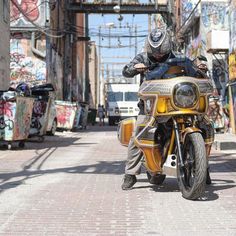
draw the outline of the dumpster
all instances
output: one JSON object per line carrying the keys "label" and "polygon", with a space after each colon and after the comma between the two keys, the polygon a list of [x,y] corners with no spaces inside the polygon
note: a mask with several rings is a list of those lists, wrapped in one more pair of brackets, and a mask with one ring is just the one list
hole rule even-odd
{"label": "dumpster", "polygon": [[95,109],[89,108],[88,112],[88,116],[87,123],[90,124],[95,125],[96,121],[97,111],[97,109]]}
{"label": "dumpster", "polygon": [[72,130],[74,126],[76,115],[78,115],[78,108],[77,103],[73,102],[65,101],[55,100],[56,111],[57,117],[57,129],[60,130]]}
{"label": "dumpster", "polygon": [[34,101],[34,99],[30,97],[26,97],[18,96],[16,92],[12,91],[8,91],[0,93],[0,141],[8,144],[8,149],[12,148],[12,142],[18,142],[19,147],[24,147],[25,140],[28,138],[29,133],[32,114],[32,110]]}
{"label": "dumpster", "polygon": [[[56,115],[52,116],[50,111],[53,103],[52,100],[53,99],[50,95],[50,92],[53,92],[54,90],[53,86],[50,84],[44,84],[42,85],[36,86],[31,88],[32,94],[32,95],[35,99],[33,107],[33,111],[32,115],[30,131],[29,136],[30,138],[37,137],[38,141],[42,142],[44,140],[44,136],[48,130],[49,128],[48,129],[49,124],[55,125],[52,123],[57,121],[56,120]],[[52,130],[56,129],[54,126]],[[50,119],[54,119],[53,121]]]}

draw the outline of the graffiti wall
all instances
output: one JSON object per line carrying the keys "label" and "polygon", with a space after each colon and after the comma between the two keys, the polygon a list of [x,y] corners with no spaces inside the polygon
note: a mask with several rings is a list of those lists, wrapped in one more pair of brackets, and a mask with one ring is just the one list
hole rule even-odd
{"label": "graffiti wall", "polygon": [[9,10],[8,12],[9,6],[7,2],[8,1],[4,1],[0,0],[0,27],[1,31],[0,42],[0,90],[6,90],[9,88],[10,82],[9,76],[10,76],[9,62],[10,62],[9,50],[10,42],[9,44],[10,36],[10,29],[9,24],[6,24],[6,22],[9,22]]}
{"label": "graffiti wall", "polygon": [[62,85],[63,81],[63,68],[62,57],[53,49],[49,47],[48,49],[47,47],[47,59],[46,57],[48,67],[47,68],[47,82],[52,83],[55,89],[56,93],[56,98],[59,99],[63,99]]}
{"label": "graffiti wall", "polygon": [[[46,65],[45,61],[43,61],[35,57],[31,51],[31,41],[28,39],[11,39],[10,42],[10,74],[11,84],[17,84],[21,81],[23,81],[32,84],[41,83],[46,81]],[[40,46],[43,48],[45,47],[45,41],[42,41]]]}
{"label": "graffiti wall", "polygon": [[[233,24],[234,23],[230,24],[230,43],[229,54],[230,52],[229,59],[229,79],[231,80],[235,80],[236,78],[236,25],[235,23]],[[230,22],[236,22],[236,0],[234,0],[233,2],[232,0],[230,7],[230,11],[229,16]]]}
{"label": "graffiti wall", "polygon": [[191,44],[189,44],[186,50],[186,56],[190,58],[190,59],[194,59],[199,55],[201,54],[202,46],[202,42],[200,34],[199,36],[192,41]]}
{"label": "graffiti wall", "polygon": [[236,133],[236,84],[234,83],[231,87],[232,103],[232,111],[233,115],[232,113],[232,118],[231,122],[233,122],[235,123],[231,126],[234,127],[235,131],[234,129],[233,132]]}
{"label": "graffiti wall", "polygon": [[235,50],[233,54],[232,52],[229,56],[229,79],[231,80],[235,80],[236,78],[236,52]]}
{"label": "graffiti wall", "polygon": [[[40,26],[45,26],[46,21],[47,17],[47,2],[49,1],[39,0],[15,0],[11,1],[10,10],[11,27],[31,27],[34,25],[30,22],[32,22]],[[23,13],[20,12],[22,11]]]}
{"label": "graffiti wall", "polygon": [[182,4],[181,7],[181,17],[182,15],[181,21],[181,25],[184,24],[195,7],[198,2],[198,0],[182,0],[181,3]]}
{"label": "graffiti wall", "polygon": [[228,21],[228,17],[226,17],[228,14],[227,10],[228,4],[228,2],[202,2],[201,5],[201,18],[204,26],[207,30],[206,31],[213,29],[223,30],[223,29],[227,30],[229,27]]}

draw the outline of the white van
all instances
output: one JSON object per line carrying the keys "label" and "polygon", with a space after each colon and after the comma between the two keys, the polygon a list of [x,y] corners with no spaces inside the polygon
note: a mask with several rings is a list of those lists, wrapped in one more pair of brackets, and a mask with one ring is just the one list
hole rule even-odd
{"label": "white van", "polygon": [[112,84],[107,84],[106,95],[107,116],[108,116],[109,125],[113,125],[117,122],[123,119],[130,117],[137,117],[138,113],[139,113],[139,109],[137,105],[138,103],[138,94],[139,86],[138,84],[110,83]]}

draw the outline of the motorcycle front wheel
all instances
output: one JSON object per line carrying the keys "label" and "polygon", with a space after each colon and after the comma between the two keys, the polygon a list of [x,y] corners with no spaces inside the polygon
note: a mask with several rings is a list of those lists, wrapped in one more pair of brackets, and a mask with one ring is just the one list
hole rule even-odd
{"label": "motorcycle front wheel", "polygon": [[183,167],[179,165],[178,166],[177,174],[179,187],[182,193],[182,196],[187,199],[192,200],[198,199],[204,193],[206,181],[207,169],[207,159],[206,155],[205,144],[202,135],[199,133],[191,133],[186,136],[182,151]]}

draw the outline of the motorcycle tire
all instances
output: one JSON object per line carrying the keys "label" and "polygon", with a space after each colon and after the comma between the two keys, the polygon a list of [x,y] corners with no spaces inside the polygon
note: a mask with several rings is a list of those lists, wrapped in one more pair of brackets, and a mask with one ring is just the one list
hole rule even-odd
{"label": "motorcycle tire", "polygon": [[189,133],[185,139],[182,151],[183,162],[184,166],[182,168],[179,164],[177,170],[178,183],[183,197],[189,200],[195,200],[201,197],[205,190],[206,181],[207,173],[207,160],[205,148],[205,144],[202,135],[199,133]]}

